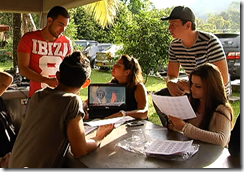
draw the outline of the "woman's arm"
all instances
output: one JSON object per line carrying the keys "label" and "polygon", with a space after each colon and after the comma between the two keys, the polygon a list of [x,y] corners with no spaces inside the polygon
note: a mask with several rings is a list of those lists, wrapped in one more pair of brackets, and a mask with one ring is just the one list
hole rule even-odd
{"label": "woman's arm", "polygon": [[199,140],[201,141],[219,145],[223,146],[223,147],[227,145],[230,137],[231,129],[231,117],[230,112],[226,109],[224,113],[226,114],[224,115],[218,112],[215,112],[209,126],[209,131],[198,128],[189,123],[186,123],[185,128],[184,126],[183,131],[184,135],[195,140]]}
{"label": "woman's arm", "polygon": [[67,133],[71,148],[71,152],[72,152],[75,158],[79,158],[94,150],[98,147],[100,143],[103,139],[105,137],[113,130],[114,126],[114,124],[112,124],[104,126],[100,126],[97,131],[96,136],[90,139],[89,140],[85,138],[85,132],[83,124],[83,121],[81,116],[77,116],[77,117],[71,120],[68,125],[67,129]]}

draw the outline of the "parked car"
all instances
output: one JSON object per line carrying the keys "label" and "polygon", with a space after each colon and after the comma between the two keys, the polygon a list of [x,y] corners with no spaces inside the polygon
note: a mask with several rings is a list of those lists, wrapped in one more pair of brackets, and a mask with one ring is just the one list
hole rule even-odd
{"label": "parked car", "polygon": [[73,40],[74,44],[73,45],[75,50],[79,49],[83,50],[84,49],[89,45],[94,45],[98,44],[98,41],[92,40]]}
{"label": "parked car", "polygon": [[240,79],[240,58],[240,34],[238,33],[216,33],[215,35],[218,37],[222,44],[226,55],[228,66],[228,68],[231,80]]}
{"label": "parked car", "polygon": [[101,69],[103,69],[108,70],[112,68],[116,61],[120,56],[118,53],[118,51],[123,49],[123,46],[121,45],[112,44],[112,45],[103,51],[97,52],[96,54],[95,65]]}
{"label": "parked car", "polygon": [[111,43],[99,43],[95,45],[89,45],[84,49],[83,53],[87,56],[90,61],[91,67],[94,68],[95,68],[95,64],[96,54],[98,52],[103,51],[112,45]]}

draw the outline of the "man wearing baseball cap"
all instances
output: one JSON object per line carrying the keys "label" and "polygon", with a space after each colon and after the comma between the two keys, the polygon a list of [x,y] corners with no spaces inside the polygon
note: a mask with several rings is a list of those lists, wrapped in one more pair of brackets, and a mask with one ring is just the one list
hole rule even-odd
{"label": "man wearing baseball cap", "polygon": [[190,22],[195,23],[195,16],[191,9],[187,7],[182,6],[178,6],[174,8],[171,13],[169,17],[163,18],[160,19],[162,20],[166,20],[181,19],[187,21],[192,21]]}
{"label": "man wearing baseball cap", "polygon": [[[196,18],[194,12],[189,8],[185,6],[176,6],[168,17],[161,18],[162,21],[169,20],[169,30],[174,39],[171,43],[169,49],[169,58],[167,78],[167,88],[162,89],[155,93],[156,95],[173,96],[181,96],[187,93],[190,93],[190,86],[188,81],[178,79],[180,69],[180,65],[184,69],[188,76],[194,69],[203,64],[208,62],[213,64],[217,66],[220,70],[222,74],[224,82],[226,86],[227,95],[230,95],[230,84],[229,79],[228,68],[225,54],[222,45],[216,36],[210,33],[207,33],[202,31],[196,30]],[[157,113],[161,113],[155,104],[154,106],[157,112]]]}

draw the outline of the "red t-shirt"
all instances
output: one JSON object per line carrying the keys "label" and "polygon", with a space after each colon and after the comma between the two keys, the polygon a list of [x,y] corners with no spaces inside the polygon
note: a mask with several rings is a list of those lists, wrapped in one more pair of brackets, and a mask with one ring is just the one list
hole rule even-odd
{"label": "red t-shirt", "polygon": [[[67,37],[63,35],[58,38],[53,42],[48,42],[43,39],[40,30],[37,31],[29,32],[24,35],[20,41],[18,48],[18,52],[27,53],[31,54],[30,55],[30,61],[29,68],[38,73],[44,76],[55,77],[56,73],[59,69],[59,66],[64,58],[65,57],[69,54],[72,53],[73,49],[71,40]],[[30,86],[29,97],[30,97],[34,94],[36,90],[47,87],[47,84],[39,82],[36,82],[31,80],[30,82]]]}

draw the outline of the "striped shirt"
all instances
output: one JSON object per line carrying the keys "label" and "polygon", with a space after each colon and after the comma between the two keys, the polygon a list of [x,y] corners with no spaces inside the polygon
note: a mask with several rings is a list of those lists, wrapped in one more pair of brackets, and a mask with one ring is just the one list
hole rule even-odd
{"label": "striped shirt", "polygon": [[[182,67],[188,75],[196,68],[206,63],[214,63],[226,59],[226,54],[225,56],[224,50],[221,43],[217,37],[213,34],[201,31],[198,31],[198,34],[197,39],[195,43],[192,47],[189,48],[184,46],[181,39],[174,39],[171,43],[169,50],[169,61],[172,62],[179,62]],[[231,90],[231,86],[229,81],[225,87],[227,95],[230,95],[232,91]]]}
{"label": "striped shirt", "polygon": [[208,33],[200,31],[198,31],[198,36],[196,41],[194,45],[193,46],[189,48],[185,47],[181,40],[182,39],[177,39],[173,40],[169,49],[169,61],[172,62],[179,62],[188,75],[196,68],[201,65],[208,62],[213,63],[226,59],[226,58],[222,45],[219,40],[215,35]]}

